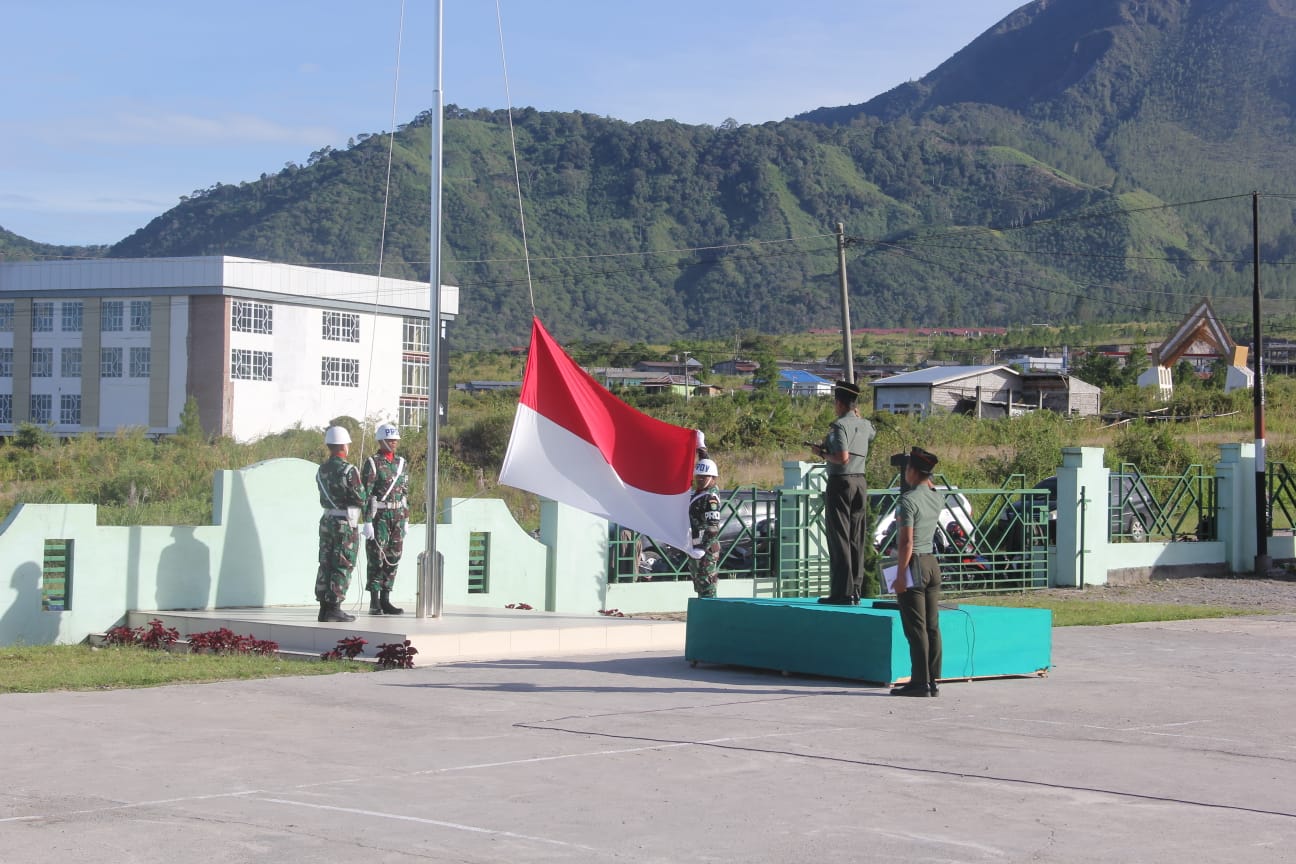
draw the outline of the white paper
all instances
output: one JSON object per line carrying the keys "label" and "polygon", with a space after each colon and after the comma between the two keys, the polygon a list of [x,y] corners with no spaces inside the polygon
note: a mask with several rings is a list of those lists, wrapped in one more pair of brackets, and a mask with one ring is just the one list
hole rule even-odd
{"label": "white paper", "polygon": [[[895,584],[897,573],[898,565],[893,565],[883,569],[882,573],[885,584],[885,589],[886,593],[895,593]],[[904,587],[908,589],[913,587],[912,574],[912,565],[906,572]]]}

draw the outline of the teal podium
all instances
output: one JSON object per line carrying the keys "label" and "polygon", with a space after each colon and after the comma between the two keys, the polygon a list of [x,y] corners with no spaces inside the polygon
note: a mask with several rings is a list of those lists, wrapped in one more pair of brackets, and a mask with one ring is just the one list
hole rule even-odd
{"label": "teal podium", "polygon": [[[890,684],[909,679],[910,669],[908,646],[894,602],[862,600],[859,606],[820,605],[815,598],[775,599],[691,598],[688,607],[685,655],[688,661],[740,666],[785,672]],[[942,680],[1043,674],[1051,667],[1051,610],[960,605],[940,610],[942,645]]]}

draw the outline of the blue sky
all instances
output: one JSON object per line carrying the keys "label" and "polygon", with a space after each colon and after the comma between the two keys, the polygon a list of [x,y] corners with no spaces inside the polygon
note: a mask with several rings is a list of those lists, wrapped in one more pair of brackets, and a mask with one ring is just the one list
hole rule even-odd
{"label": "blue sky", "polygon": [[[181,196],[216,184],[254,180],[327,145],[342,148],[350,137],[389,129],[408,120],[431,105],[433,80],[433,0],[407,0],[402,20],[401,0],[223,0],[201,3],[146,0],[0,0],[4,47],[0,60],[5,97],[0,117],[0,227],[40,242],[77,245],[116,242],[175,205]],[[718,125],[729,117],[748,124],[780,119],[818,107],[859,103],[932,69],[1020,5],[1025,0],[819,0],[813,4],[768,0],[499,0],[509,80],[506,94],[495,1],[447,0],[445,16],[444,101],[473,109],[533,106],[543,110],[579,110],[626,120],[663,119]]]}

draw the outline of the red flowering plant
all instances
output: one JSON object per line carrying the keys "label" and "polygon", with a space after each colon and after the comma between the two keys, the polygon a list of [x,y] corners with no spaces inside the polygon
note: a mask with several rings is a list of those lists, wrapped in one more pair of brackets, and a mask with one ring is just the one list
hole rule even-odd
{"label": "red flowering plant", "polygon": [[279,651],[278,643],[271,640],[261,640],[248,635],[237,634],[227,628],[220,628],[219,630],[196,633],[189,636],[189,643],[192,651],[196,653],[227,654],[250,654],[273,655]]}
{"label": "red flowering plant", "polygon": [[379,669],[404,668],[408,669],[413,668],[413,656],[419,652],[412,646],[410,640],[406,639],[401,643],[390,643],[379,645],[376,657]]}
{"label": "red flowering plant", "polygon": [[338,640],[336,647],[321,654],[321,660],[340,660],[344,659],[351,660],[363,653],[367,640],[359,637],[349,637]]}

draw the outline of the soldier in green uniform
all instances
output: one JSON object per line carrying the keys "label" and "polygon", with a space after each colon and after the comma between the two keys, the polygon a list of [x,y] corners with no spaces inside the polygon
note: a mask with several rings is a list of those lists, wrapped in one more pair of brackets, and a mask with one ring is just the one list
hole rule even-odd
{"label": "soldier in green uniform", "polygon": [[936,455],[915,446],[910,452],[905,469],[905,481],[910,488],[901,495],[897,509],[897,560],[894,588],[900,609],[902,627],[910,648],[911,673],[909,682],[892,690],[890,695],[923,697],[939,695],[938,681],[940,676],[942,655],[938,605],[941,595],[941,571],[933,550],[933,540],[944,504],[943,497],[932,485],[930,476],[938,461]]}
{"label": "soldier in green uniform", "polygon": [[695,468],[694,493],[689,506],[689,514],[693,545],[690,555],[689,567],[697,595],[702,598],[715,598],[720,555],[720,545],[717,540],[722,524],[721,504],[716,489],[718,482],[718,468],[715,462],[708,458],[699,458]]}
{"label": "soldier in green uniform", "polygon": [[366,497],[357,469],[347,461],[351,439],[345,427],[333,426],[326,431],[325,440],[330,456],[318,469],[316,480],[323,512],[319,524],[319,564],[315,586],[315,596],[320,605],[318,622],[349,622],[356,618],[342,610],[358,550],[358,528]]}
{"label": "soldier in green uniform", "polygon": [[812,451],[827,462],[827,478],[824,495],[824,511],[830,562],[830,590],[828,596],[820,598],[821,603],[844,605],[858,603],[860,596],[877,596],[878,588],[873,579],[866,579],[870,572],[866,569],[868,535],[868,495],[865,467],[869,445],[877,433],[871,423],[859,416],[856,404],[860,392],[857,384],[839,380],[834,387],[834,405],[836,416],[823,443],[811,446]]}
{"label": "soldier in green uniform", "polygon": [[367,562],[367,587],[370,597],[369,614],[374,615],[400,615],[404,610],[391,604],[390,595],[402,553],[408,515],[409,478],[406,459],[395,455],[400,438],[399,429],[392,423],[383,423],[375,430],[378,452],[366,459],[361,468],[361,483],[367,496],[369,520],[365,527]]}

